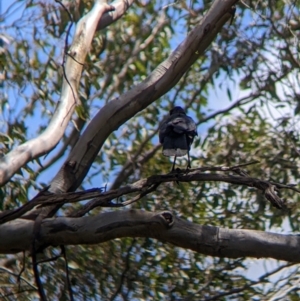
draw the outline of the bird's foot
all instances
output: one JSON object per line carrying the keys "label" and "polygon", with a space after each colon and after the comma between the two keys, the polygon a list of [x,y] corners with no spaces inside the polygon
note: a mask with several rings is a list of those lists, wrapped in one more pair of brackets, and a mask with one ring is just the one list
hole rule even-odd
{"label": "bird's foot", "polygon": [[177,174],[182,172],[183,171],[179,168],[174,169],[176,168],[172,168],[172,171],[171,169],[170,174],[172,174],[176,173]]}
{"label": "bird's foot", "polygon": [[189,163],[186,168],[185,173],[188,173],[190,170],[191,169],[191,165]]}

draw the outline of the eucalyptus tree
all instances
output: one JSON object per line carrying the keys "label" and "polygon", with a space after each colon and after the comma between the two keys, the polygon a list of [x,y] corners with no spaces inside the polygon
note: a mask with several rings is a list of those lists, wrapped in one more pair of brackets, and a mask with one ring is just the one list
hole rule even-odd
{"label": "eucalyptus tree", "polygon": [[[298,213],[299,141],[298,137],[299,93],[299,36],[300,24],[299,3],[282,0],[257,1],[218,0],[212,1],[117,1],[110,3],[101,0],[89,1],[27,1],[1,4],[1,110],[0,205],[1,298],[9,300],[23,299],[128,300],[226,300],[231,297],[237,300],[298,300],[298,264],[299,260]],[[191,149],[191,169],[186,170],[186,157],[180,160],[179,168],[171,172],[171,158],[163,156],[158,136],[159,124],[174,106],[181,106],[197,122],[198,136]]]}

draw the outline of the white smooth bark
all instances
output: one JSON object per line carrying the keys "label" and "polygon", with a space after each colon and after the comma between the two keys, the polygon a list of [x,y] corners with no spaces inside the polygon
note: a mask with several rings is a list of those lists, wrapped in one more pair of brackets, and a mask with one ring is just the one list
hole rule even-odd
{"label": "white smooth bark", "polygon": [[[62,217],[46,219],[42,221],[38,243],[42,245],[58,245],[97,244],[117,238],[128,237],[149,237],[203,254],[219,257],[237,258],[242,257],[271,258],[293,262],[300,262],[300,237],[296,235],[286,235],[252,230],[230,229],[195,224],[176,217],[169,210],[155,213],[138,210],[120,210],[114,212],[102,213],[95,216],[87,216],[79,218],[70,218]],[[34,221],[19,219],[0,225],[0,253],[13,253],[30,250],[33,238],[33,229]]]}
{"label": "white smooth bark", "polygon": [[129,7],[133,4],[134,0],[118,0],[111,3],[110,3],[114,8],[114,10],[115,11],[104,14],[99,21],[98,25],[97,30],[101,30],[113,23],[123,16]]}
{"label": "white smooth bark", "polygon": [[107,12],[112,10],[113,6],[108,5],[102,0],[95,0],[95,4],[90,12],[80,19],[77,24],[74,39],[69,50],[65,66],[65,74],[67,78],[63,80],[61,95],[57,108],[54,113],[49,125],[43,133],[37,137],[22,144],[11,151],[5,156],[0,159],[0,186],[5,185],[15,173],[28,162],[49,152],[58,144],[64,133],[75,108],[79,101],[77,93],[79,82],[86,56],[90,48],[91,43],[98,25],[103,28],[122,16],[133,1],[116,1],[117,11],[109,15]]}

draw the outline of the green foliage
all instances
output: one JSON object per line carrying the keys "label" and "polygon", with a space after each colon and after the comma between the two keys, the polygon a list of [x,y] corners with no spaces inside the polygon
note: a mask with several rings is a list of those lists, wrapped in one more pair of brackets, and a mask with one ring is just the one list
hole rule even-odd
{"label": "green foliage", "polygon": [[[258,164],[248,166],[246,171],[253,177],[289,184],[297,184],[299,177],[299,138],[298,134],[299,104],[299,2],[273,1],[248,1],[238,4],[236,16],[232,25],[227,24],[207,51],[181,79],[173,89],[110,135],[81,186],[87,188],[108,184],[116,188],[154,174],[167,173],[171,170],[171,160],[162,155],[158,143],[158,124],[174,104],[184,106],[198,123],[199,138],[194,143],[192,153],[192,167],[225,165],[232,166],[258,160]],[[256,281],[263,273],[248,276],[246,271],[251,264],[249,260],[212,258],[150,239],[136,239],[128,238],[109,242],[96,246],[73,246],[66,248],[71,269],[71,280],[77,300],[230,300],[256,300],[269,299],[277,292],[286,290],[285,300],[299,300],[299,294],[296,289],[288,291],[299,268],[284,269],[291,281],[279,281],[284,275],[276,272],[274,278],[266,276]],[[0,55],[1,75],[5,78],[1,87],[0,156],[21,143],[41,133],[47,125],[59,100],[66,32],[71,21],[63,8],[56,3],[42,1],[20,6],[12,18],[9,10],[1,16],[4,22]],[[115,97],[125,92],[148,76],[151,71],[168,56],[211,6],[212,1],[169,2],[155,1],[143,2],[139,1],[128,10],[124,17],[96,35],[86,62],[80,85],[81,104],[72,119],[80,132],[98,110]],[[167,183],[132,206],[152,211],[167,209],[195,223],[231,228],[243,228],[274,231],[280,229],[299,231],[298,207],[299,197],[294,191],[281,191],[290,208],[283,212],[271,207],[260,193],[253,189],[226,184],[206,183]],[[60,166],[55,162],[64,157],[73,145],[63,143],[75,127],[71,124],[63,140],[51,154],[26,165],[0,191],[0,210],[16,208],[33,197],[38,189],[49,182]],[[17,277],[3,270],[0,275],[2,285],[0,293],[9,300],[33,300],[36,296],[30,262],[26,260],[21,282],[22,293],[17,294],[18,288]],[[49,300],[67,300],[67,288],[64,276],[64,260],[43,263],[41,270],[42,278]],[[20,271],[22,258],[1,255],[1,265],[16,274]],[[75,21],[90,9],[93,1],[80,1],[80,7],[69,7]],[[48,248],[41,257],[51,257],[58,254],[60,250]],[[60,213],[65,214],[82,205],[63,206]],[[185,167],[186,159],[178,160],[179,166]]]}

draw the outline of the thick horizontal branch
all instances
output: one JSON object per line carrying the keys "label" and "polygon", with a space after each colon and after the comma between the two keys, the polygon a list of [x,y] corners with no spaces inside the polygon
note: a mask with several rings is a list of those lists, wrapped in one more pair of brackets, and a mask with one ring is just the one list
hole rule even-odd
{"label": "thick horizontal branch", "polygon": [[[152,238],[203,254],[219,257],[237,258],[242,257],[271,258],[293,262],[300,262],[300,235],[286,235],[252,230],[228,229],[205,225],[198,225],[174,216],[170,211],[155,213],[138,210],[122,210],[114,212],[102,213],[93,217],[89,216],[78,218],[69,218],[61,217],[42,220],[39,244],[52,246],[63,245],[96,244],[122,237],[147,237]],[[14,253],[26,250],[30,250],[33,237],[33,228],[34,222],[20,219],[0,225],[0,253]]]}

